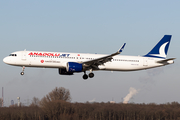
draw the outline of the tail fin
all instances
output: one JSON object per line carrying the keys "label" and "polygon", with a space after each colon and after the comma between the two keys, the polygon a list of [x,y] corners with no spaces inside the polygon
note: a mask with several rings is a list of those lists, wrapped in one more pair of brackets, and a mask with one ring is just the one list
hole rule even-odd
{"label": "tail fin", "polygon": [[171,35],[164,35],[164,36],[156,45],[148,54],[144,55],[144,57],[151,57],[160,58],[164,58],[165,59],[167,54],[170,42],[171,38]]}

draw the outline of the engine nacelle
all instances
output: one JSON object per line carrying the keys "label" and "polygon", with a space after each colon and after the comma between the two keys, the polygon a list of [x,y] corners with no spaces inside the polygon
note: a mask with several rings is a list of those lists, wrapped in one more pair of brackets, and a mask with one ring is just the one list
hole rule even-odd
{"label": "engine nacelle", "polygon": [[68,62],[67,65],[66,69],[68,73],[69,72],[82,72],[83,68],[82,64],[80,63],[72,62]]}
{"label": "engine nacelle", "polygon": [[73,72],[67,72],[66,68],[59,68],[59,74],[62,75],[73,75]]}

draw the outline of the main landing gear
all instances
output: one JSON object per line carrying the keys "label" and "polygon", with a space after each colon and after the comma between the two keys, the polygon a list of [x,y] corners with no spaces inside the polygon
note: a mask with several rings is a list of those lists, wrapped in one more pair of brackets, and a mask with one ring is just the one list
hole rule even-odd
{"label": "main landing gear", "polygon": [[22,72],[19,74],[24,75],[24,72],[25,66],[22,67]]}
{"label": "main landing gear", "polygon": [[93,78],[94,77],[94,73],[89,73],[89,78]]}
{"label": "main landing gear", "polygon": [[85,73],[84,72],[83,78],[84,80],[88,79],[88,75]]}
{"label": "main landing gear", "polygon": [[92,70],[89,74],[88,76],[86,73],[86,71],[84,71],[83,79],[85,80],[89,78],[87,77],[92,78],[94,77],[94,73],[92,73]]}

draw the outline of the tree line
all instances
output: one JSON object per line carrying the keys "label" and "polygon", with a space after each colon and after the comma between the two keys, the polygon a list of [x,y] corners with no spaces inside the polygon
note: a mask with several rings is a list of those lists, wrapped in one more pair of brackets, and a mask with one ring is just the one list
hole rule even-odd
{"label": "tree line", "polygon": [[168,103],[164,104],[158,104],[158,105],[153,103],[149,104],[138,104],[130,103],[132,104],[114,103],[115,104],[107,103],[88,103],[90,102],[82,103],[70,103],[71,99],[69,90],[62,87],[58,88],[57,87],[45,96],[40,100],[39,99],[34,97],[30,106],[19,106],[21,107],[13,106],[0,108],[0,120],[180,120],[180,104],[177,102]]}

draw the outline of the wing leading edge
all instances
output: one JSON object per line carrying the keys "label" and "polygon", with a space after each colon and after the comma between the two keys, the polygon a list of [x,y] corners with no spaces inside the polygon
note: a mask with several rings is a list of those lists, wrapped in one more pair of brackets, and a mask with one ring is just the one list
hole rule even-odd
{"label": "wing leading edge", "polygon": [[111,61],[112,57],[117,55],[121,53],[123,50],[126,44],[125,42],[120,49],[116,52],[112,54],[99,58],[88,61],[82,63],[85,68],[88,69],[98,69],[98,66],[101,65],[102,65],[107,62]]}

